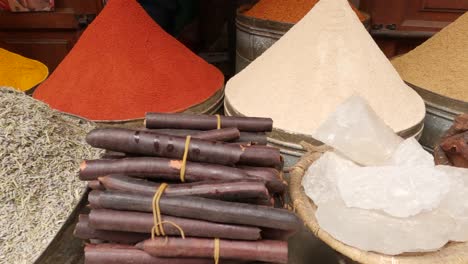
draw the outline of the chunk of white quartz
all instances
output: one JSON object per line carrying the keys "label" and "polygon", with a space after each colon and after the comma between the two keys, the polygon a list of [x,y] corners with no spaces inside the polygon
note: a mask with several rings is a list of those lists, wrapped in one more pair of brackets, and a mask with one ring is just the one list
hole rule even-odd
{"label": "chunk of white quartz", "polygon": [[339,193],[347,206],[365,209],[381,210],[390,215],[397,217],[405,217],[412,216],[424,211],[429,211],[437,208],[440,203],[447,193],[450,187],[450,182],[448,177],[445,172],[437,170],[433,167],[426,167],[414,166],[410,167],[396,166],[382,166],[378,167],[360,167],[347,169],[344,174],[336,175]]}
{"label": "chunk of white quartz", "polygon": [[424,149],[420,144],[414,137],[409,137],[411,138],[406,139],[398,145],[387,164],[391,165],[410,166],[434,166],[434,160],[433,156],[426,151]]}
{"label": "chunk of white quartz", "polygon": [[306,172],[303,178],[302,183],[306,194],[313,200],[316,205],[319,205],[331,199],[335,199],[340,197],[337,188],[337,180],[336,176],[345,174],[348,169],[358,167],[355,163],[333,152],[327,152],[316,161],[312,164]]}
{"label": "chunk of white quartz", "polygon": [[403,139],[395,134],[393,130],[383,122],[363,98],[355,95],[350,97],[343,103],[336,108],[336,109],[316,131],[313,135],[313,137],[330,146],[350,159],[359,164],[372,166],[384,164],[392,155]]}
{"label": "chunk of white quartz", "polygon": [[459,168],[447,166],[436,166],[437,170],[443,171],[449,175],[451,182],[450,190],[441,204],[439,208],[440,211],[449,215],[455,220],[456,226],[452,235],[451,240],[456,241],[468,241],[468,169]]}
{"label": "chunk of white quartz", "polygon": [[406,252],[417,252],[434,251],[445,245],[449,240],[454,228],[454,221],[450,216],[436,212],[432,212],[422,213],[412,217],[406,218],[398,218],[374,211],[347,207],[342,201],[338,200],[328,201],[319,206],[316,215],[317,220],[321,228],[335,238],[348,245],[368,251],[372,251],[392,255],[400,254]]}

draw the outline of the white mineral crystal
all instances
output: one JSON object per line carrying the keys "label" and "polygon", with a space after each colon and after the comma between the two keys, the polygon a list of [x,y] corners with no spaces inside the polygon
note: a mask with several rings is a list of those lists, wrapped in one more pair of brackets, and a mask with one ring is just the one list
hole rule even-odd
{"label": "white mineral crystal", "polygon": [[453,218],[456,224],[451,240],[456,241],[468,241],[468,169],[459,168],[447,166],[436,166],[437,170],[443,171],[448,174],[451,181],[450,191],[442,202],[439,208],[440,211],[447,214]]}
{"label": "white mineral crystal", "polygon": [[358,167],[356,164],[333,152],[327,152],[310,166],[303,177],[302,184],[304,187],[306,194],[313,200],[316,205],[319,205],[331,199],[335,199],[340,197],[337,188],[337,177],[335,176],[345,174],[349,168]]}
{"label": "white mineral crystal", "polygon": [[447,193],[450,187],[450,181],[445,172],[435,169],[434,166],[430,167],[424,166],[382,166],[378,167],[364,167],[350,168],[340,175],[336,175],[339,192],[347,207],[352,207],[373,210],[381,210],[392,216],[399,217],[407,217],[412,216],[424,211],[430,211],[438,207],[438,206]]}
{"label": "white mineral crystal", "polygon": [[391,156],[403,139],[396,135],[393,130],[382,121],[363,98],[355,95],[350,97],[343,103],[336,108],[336,109],[317,130],[312,136],[317,139],[330,146],[350,159],[359,164],[372,166],[384,164]]}
{"label": "white mineral crystal", "polygon": [[316,215],[317,220],[321,228],[335,238],[346,244],[368,251],[378,252],[390,255],[400,254],[406,252],[417,252],[434,251],[445,245],[449,240],[454,228],[454,220],[447,215],[436,212],[421,213],[416,216],[405,218],[398,218],[389,216],[385,214],[369,210],[346,207],[342,201],[336,200],[327,202],[319,206]]}
{"label": "white mineral crystal", "polygon": [[409,252],[423,252],[437,250],[450,241],[468,241],[468,169],[445,166],[435,166],[433,159],[414,138],[404,140],[395,134],[374,112],[361,97],[353,96],[340,105],[328,118],[316,132],[315,137],[333,148],[335,152],[327,152],[307,170],[302,183],[306,193],[317,205],[316,218],[321,228],[336,239],[359,249],[393,255]]}
{"label": "white mineral crystal", "polygon": [[411,137],[401,142],[392,155],[390,159],[387,163],[390,165],[413,166],[427,166],[429,167],[434,166],[434,160],[433,156],[426,151],[424,149],[414,137]]}

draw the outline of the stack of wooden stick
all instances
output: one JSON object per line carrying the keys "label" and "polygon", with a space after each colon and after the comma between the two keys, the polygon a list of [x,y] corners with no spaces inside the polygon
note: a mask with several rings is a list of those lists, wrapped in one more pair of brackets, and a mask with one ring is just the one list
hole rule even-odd
{"label": "stack of wooden stick", "polygon": [[101,160],[85,160],[80,167],[80,179],[86,181],[91,189],[88,199],[91,210],[88,215],[81,215],[75,230],[76,237],[93,242],[85,246],[85,263],[248,263],[256,262],[269,263],[288,263],[287,238],[300,228],[301,222],[293,213],[281,208],[281,198],[286,189],[286,184],[281,175],[282,159],[278,149],[266,146],[266,133],[272,129],[272,120],[267,118],[253,118],[150,113],[146,115],[145,129],[101,128],[91,131],[86,138],[89,145],[109,151]]}

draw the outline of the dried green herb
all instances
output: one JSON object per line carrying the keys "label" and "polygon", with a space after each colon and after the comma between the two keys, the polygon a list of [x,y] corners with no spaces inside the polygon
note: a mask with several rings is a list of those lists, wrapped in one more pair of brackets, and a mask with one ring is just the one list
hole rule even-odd
{"label": "dried green herb", "polygon": [[80,160],[98,158],[102,151],[92,148],[84,142],[85,134],[94,128],[94,124],[50,109],[47,105],[24,94],[8,88],[0,88],[0,245],[0,263],[33,263],[45,249],[61,227],[77,204],[86,187],[77,177]]}

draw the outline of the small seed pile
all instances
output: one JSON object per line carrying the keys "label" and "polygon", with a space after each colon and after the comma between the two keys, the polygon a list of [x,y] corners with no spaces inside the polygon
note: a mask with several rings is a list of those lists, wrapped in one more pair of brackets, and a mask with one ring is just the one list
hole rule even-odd
{"label": "small seed pile", "polygon": [[33,263],[52,240],[79,201],[85,187],[76,177],[79,164],[83,158],[98,158],[101,152],[87,145],[84,140],[85,135],[95,126],[92,124],[50,109],[47,105],[12,89],[0,87],[0,223],[0,263]]}
{"label": "small seed pile", "polygon": [[393,60],[392,63],[404,80],[425,89],[444,96],[463,101],[468,102],[468,12],[428,40],[413,50],[406,54]]}

